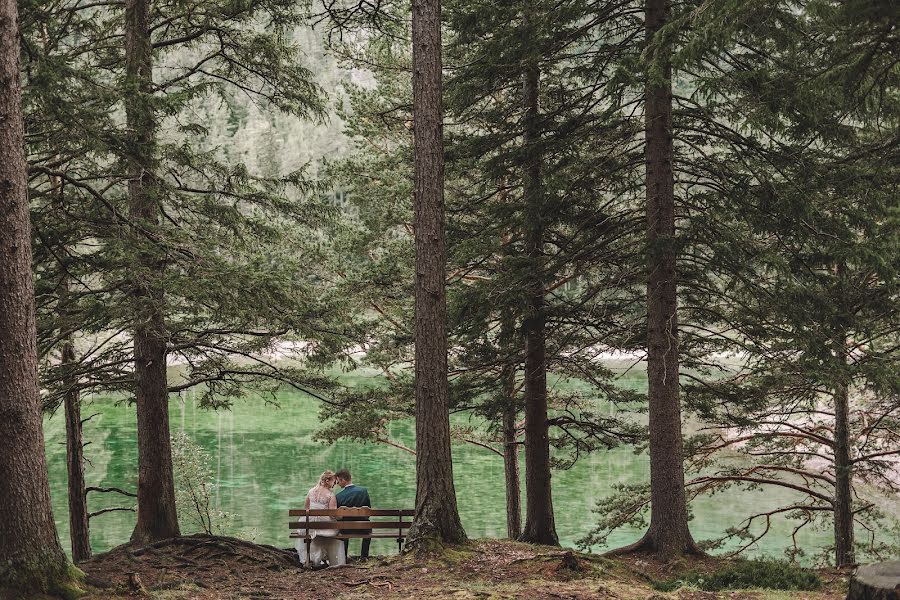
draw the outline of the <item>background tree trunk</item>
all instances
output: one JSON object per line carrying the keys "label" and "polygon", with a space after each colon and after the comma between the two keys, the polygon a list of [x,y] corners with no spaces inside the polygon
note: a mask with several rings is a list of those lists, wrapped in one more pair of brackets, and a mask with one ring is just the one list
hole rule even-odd
{"label": "background tree trunk", "polygon": [[[511,356],[507,363],[503,366],[501,375],[503,408],[502,413],[502,425],[504,456],[504,465],[508,539],[517,540],[521,535],[522,528],[521,517],[521,498],[518,453],[517,426],[518,409],[516,401],[516,365]],[[505,315],[502,320],[500,337],[505,348],[509,348],[514,342],[515,322]]]}
{"label": "background tree trunk", "polygon": [[[80,404],[80,394],[75,379],[67,376],[66,383],[67,389],[64,395],[66,427],[68,488],[68,499],[72,560],[77,563],[90,559],[92,554],[90,545],[89,524],[84,467],[82,426]],[[70,334],[65,339],[62,350],[62,361],[64,368],[70,368],[76,361],[74,345]]]}
{"label": "background tree trunk", "polygon": [[531,64],[526,69],[524,81],[525,122],[524,141],[528,154],[524,180],[524,198],[527,212],[526,251],[531,262],[530,279],[526,285],[528,297],[528,311],[523,324],[525,336],[525,458],[526,486],[526,521],[521,540],[533,543],[558,545],[552,501],[546,373],[546,345],[543,268],[543,214],[544,206],[541,178],[541,157],[539,149],[539,85],[540,73],[537,65]]}
{"label": "background tree trunk", "polygon": [[[522,532],[521,513],[521,501],[520,480],[518,458],[518,441],[516,435],[516,422],[517,414],[514,400],[504,408],[503,419],[504,463],[507,517],[507,534],[509,539],[515,540],[519,538]],[[504,374],[506,381],[512,380],[514,393],[514,372],[511,367],[512,378]],[[505,381],[504,387],[508,389]]]}
{"label": "background tree trunk", "polygon": [[[78,386],[78,378],[71,373],[77,363],[72,332],[64,336],[61,351],[61,361],[65,391],[63,399],[66,428],[66,447],[68,486],[68,500],[70,531],[70,544],[73,562],[78,563],[91,558],[89,527],[89,512],[87,506],[80,397]],[[60,268],[64,273],[59,284],[59,313],[65,317],[70,317],[70,279],[65,261],[60,261]],[[60,208],[64,207],[65,201],[62,178],[53,176],[49,178],[57,190],[56,199]]]}
{"label": "background tree trunk", "polygon": [[0,587],[51,589],[67,577],[67,561],[59,542],[51,508],[39,393],[30,221],[27,193],[19,62],[19,33],[15,0],[0,0],[0,382]]}
{"label": "background tree trunk", "polygon": [[842,332],[835,337],[834,348],[835,357],[841,363],[836,373],[840,381],[836,386],[833,394],[835,416],[834,439],[834,456],[835,478],[834,511],[835,564],[839,567],[850,565],[855,562],[854,551],[854,528],[852,506],[852,473],[853,467],[850,454],[850,424],[849,393],[844,374],[846,367],[846,334]]}
{"label": "background tree trunk", "polygon": [[[646,138],[646,200],[648,260],[647,316],[648,320],[648,384],[651,484],[651,523],[644,542],[655,551],[666,557],[696,550],[688,526],[688,516],[684,481],[683,448],[679,391],[679,349],[677,311],[677,286],[673,160],[672,103],[670,50],[664,49],[666,55],[659,60],[662,80],[650,69],[647,75],[645,116]],[[648,45],[669,18],[668,0],[646,0],[646,37]]]}
{"label": "background tree trunk", "polygon": [[[134,344],[139,468],[137,498],[137,522],[131,540],[137,543],[147,543],[180,535],[176,512],[169,427],[166,363],[166,335],[163,311],[163,290],[154,282],[162,265],[145,239],[140,239],[135,263],[133,292],[135,304]],[[126,71],[128,82],[125,103],[127,122],[131,138],[128,148],[128,176],[129,216],[135,227],[152,228],[158,224],[159,215],[158,200],[153,194],[152,166],[154,161],[154,141],[155,123],[153,109],[149,101],[152,90],[152,55],[149,26],[150,0],[126,0]]]}
{"label": "background tree trunk", "polygon": [[440,0],[414,0],[412,8],[415,175],[415,246],[416,250],[415,303],[415,389],[416,411],[416,516],[410,532],[410,546],[415,547],[430,538],[449,543],[462,543],[466,538],[458,513],[451,458],[447,369],[446,281],[446,260],[443,193],[444,175],[442,110]]}

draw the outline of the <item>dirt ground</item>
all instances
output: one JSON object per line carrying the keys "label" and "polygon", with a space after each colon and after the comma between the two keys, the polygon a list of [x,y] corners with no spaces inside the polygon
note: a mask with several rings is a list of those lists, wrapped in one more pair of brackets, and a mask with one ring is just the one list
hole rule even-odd
{"label": "dirt ground", "polygon": [[479,540],[429,556],[392,556],[315,571],[302,569],[293,552],[228,538],[193,536],[138,549],[123,546],[79,565],[87,575],[86,584],[92,587],[88,600],[122,600],[126,598],[150,598],[158,600],[241,600],[248,599],[287,600],[352,599],[375,598],[380,600],[432,598],[469,599],[579,600],[584,599],[628,600],[752,600],[843,600],[847,581],[840,573],[823,573],[826,589],[816,592],[734,591],[711,593],[684,588],[667,594],[653,590],[651,582],[671,579],[683,571],[712,569],[722,561],[712,560],[659,564],[648,557],[634,556],[614,559],[498,540]]}

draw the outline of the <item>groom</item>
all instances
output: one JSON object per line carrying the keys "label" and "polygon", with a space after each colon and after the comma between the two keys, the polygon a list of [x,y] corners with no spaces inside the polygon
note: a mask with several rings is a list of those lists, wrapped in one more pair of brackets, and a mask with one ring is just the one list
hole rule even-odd
{"label": "groom", "polygon": [[[350,507],[354,508],[367,507],[371,508],[371,502],[369,497],[368,490],[364,487],[353,484],[351,474],[348,469],[344,468],[337,471],[336,475],[337,483],[344,489],[336,495],[337,507]],[[362,538],[361,559],[368,559],[371,540],[370,538]],[[368,517],[346,517],[341,520],[368,520]],[[349,539],[344,539],[345,551],[345,555],[349,555]]]}

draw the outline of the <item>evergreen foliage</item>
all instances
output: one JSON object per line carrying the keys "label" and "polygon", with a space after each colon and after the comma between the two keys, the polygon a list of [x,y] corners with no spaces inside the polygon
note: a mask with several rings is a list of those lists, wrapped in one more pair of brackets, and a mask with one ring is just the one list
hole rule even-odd
{"label": "evergreen foliage", "polygon": [[[78,363],[67,366],[83,390],[130,391],[130,360],[128,279],[135,252],[155,256],[162,270],[153,276],[166,292],[166,322],[170,360],[184,365],[184,376],[169,387],[173,393],[202,384],[204,404],[222,406],[251,389],[264,392],[285,384],[315,391],[332,385],[314,372],[264,359],[277,349],[290,355],[289,341],[301,338],[311,353],[342,333],[339,302],[319,286],[322,276],[311,267],[319,263],[318,233],[335,211],[304,170],[262,176],[233,161],[222,161],[226,150],[206,143],[205,109],[211,101],[231,107],[244,95],[266,109],[311,118],[323,116],[323,96],[290,36],[305,23],[305,10],[292,1],[226,5],[198,2],[154,5],[152,28],[155,66],[153,95],[147,105],[159,130],[154,159],[154,195],[164,219],[156,225],[130,223],[126,217],[123,160],[128,153],[121,107],[128,83],[122,79],[123,58],[110,42],[121,38],[122,15],[117,8],[82,8],[76,3],[36,3],[23,11],[26,47],[34,48],[25,64],[32,196],[36,236],[42,355],[51,356],[63,336],[75,334],[79,341]],[[54,408],[63,392],[65,375],[55,361],[44,362],[45,404]]]}
{"label": "evergreen foliage", "polygon": [[[892,520],[879,506],[900,491],[897,464],[900,417],[900,65],[900,5],[890,0],[710,0],[651,5],[659,30],[644,32],[649,3],[632,0],[445,0],[442,29],[449,408],[452,438],[504,458],[510,537],[520,536],[518,450],[525,444],[528,505],[525,540],[556,543],[550,469],[568,469],[585,455],[625,445],[648,451],[647,397],[620,386],[607,358],[622,355],[641,363],[670,324],[681,399],[693,433],[684,440],[687,497],[775,488],[792,492],[791,501],[746,515],[702,548],[736,554],[753,549],[778,518],[792,521],[791,562],[806,556],[795,535],[805,527],[833,528],[835,544],[822,559],[843,566],[896,551]],[[314,3],[294,0],[153,0],[150,4],[150,71],[142,73],[126,55],[126,2],[18,1],[42,407],[50,413],[93,392],[137,396],[136,339],[145,328],[162,336],[169,371],[162,395],[196,389],[204,407],[224,410],[247,393],[269,396],[288,386],[322,401],[320,439],[382,443],[415,453],[389,435],[391,422],[415,416],[415,261],[413,73],[409,2]],[[600,547],[619,526],[647,527],[652,488],[640,482],[597,501],[597,527],[578,543]],[[700,586],[756,585],[762,578],[813,585],[784,564],[741,563]],[[674,174],[674,234],[655,228],[655,205],[646,213],[651,163]],[[380,375],[371,386],[341,387],[326,372],[334,367],[375,369]],[[646,307],[661,276],[672,301],[669,323],[654,323]],[[644,116],[672,102],[672,126],[650,132]],[[327,40],[327,57],[314,59],[320,34]],[[200,528],[215,529],[202,505]],[[670,501],[684,531],[686,512]],[[137,187],[147,213],[134,210]],[[658,155],[671,136],[673,156]],[[564,393],[555,382],[579,382]],[[678,400],[669,378],[666,398]]]}

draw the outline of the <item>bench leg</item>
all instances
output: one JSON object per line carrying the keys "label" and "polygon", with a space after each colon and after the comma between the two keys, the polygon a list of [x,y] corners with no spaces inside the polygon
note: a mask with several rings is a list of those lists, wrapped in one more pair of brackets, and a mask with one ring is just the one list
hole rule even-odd
{"label": "bench leg", "polygon": [[306,561],[306,567],[310,567],[311,565],[311,538],[307,537],[305,541],[306,548],[307,552]]}
{"label": "bench leg", "polygon": [[399,538],[397,539],[398,547],[398,553],[402,553],[403,541],[404,541],[403,538]]}

